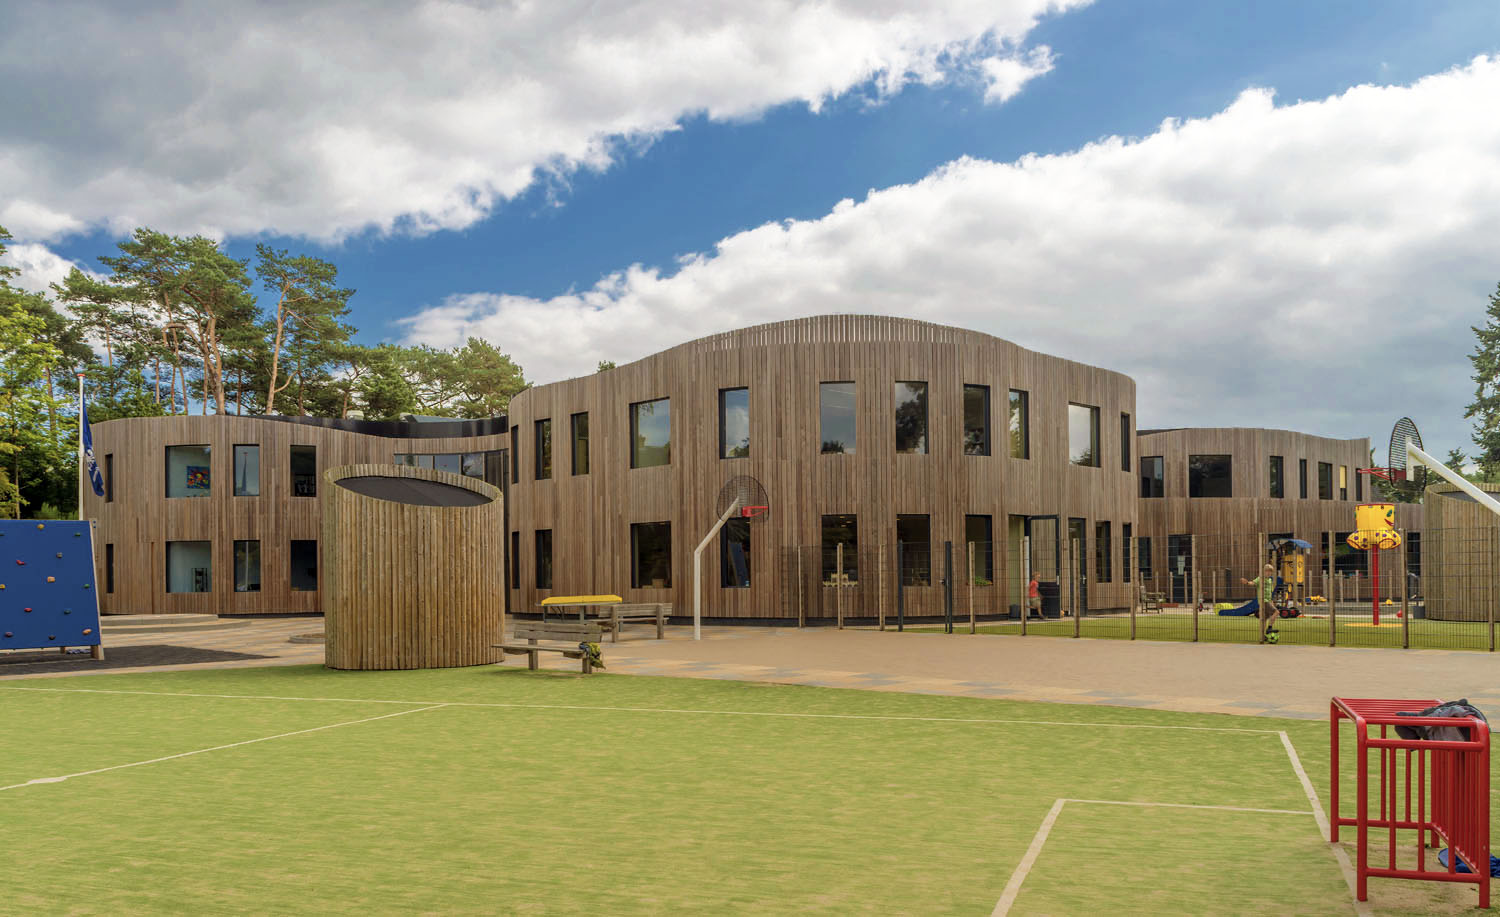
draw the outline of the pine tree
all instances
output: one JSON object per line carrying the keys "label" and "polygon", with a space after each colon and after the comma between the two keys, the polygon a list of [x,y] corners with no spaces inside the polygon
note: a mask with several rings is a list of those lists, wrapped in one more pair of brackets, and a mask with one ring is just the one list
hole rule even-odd
{"label": "pine tree", "polygon": [[1497,284],[1496,292],[1490,295],[1485,324],[1472,328],[1477,338],[1477,344],[1470,358],[1474,371],[1472,378],[1476,384],[1475,399],[1467,409],[1464,417],[1474,419],[1474,431],[1472,439],[1478,449],[1474,457],[1484,479],[1493,480],[1500,476],[1500,284]]}

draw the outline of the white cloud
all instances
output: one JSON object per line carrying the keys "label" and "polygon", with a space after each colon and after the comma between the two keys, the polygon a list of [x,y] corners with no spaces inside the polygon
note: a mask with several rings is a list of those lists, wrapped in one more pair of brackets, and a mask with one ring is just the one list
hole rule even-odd
{"label": "white cloud", "polygon": [[1053,70],[1054,62],[1050,47],[1041,45],[1024,54],[1017,53],[987,57],[978,63],[986,82],[985,101],[993,103],[1003,103],[1018,94],[1030,80]]}
{"label": "white cloud", "polygon": [[5,255],[0,258],[0,262],[19,269],[20,273],[8,281],[16,288],[29,291],[50,293],[50,286],[55,283],[61,283],[76,263],[58,255],[43,245],[32,243],[7,243]]}
{"label": "white cloud", "polygon": [[1359,86],[1330,99],[1275,106],[1270,91],[1248,90],[1220,114],[1199,120],[1169,121],[1143,140],[1109,138],[1063,155],[1026,157],[1014,163],[959,159],[914,184],[874,191],[860,202],[844,201],[820,219],[765,225],[721,240],[712,252],[688,257],[672,275],[637,265],[603,278],[593,290],[546,299],[478,293],[453,297],[410,320],[411,338],[449,346],[472,334],[495,340],[542,382],[589,372],[599,359],[631,360],[691,338],[729,328],[822,312],[891,313],[983,330],[1030,347],[1126,372],[1138,381],[1139,425],[1268,426],[1384,441],[1391,423],[1404,413],[1415,417],[1434,449],[1466,444],[1470,333],[1500,275],[1500,120],[1492,117],[1500,89],[1500,59],[1483,58],[1408,86]]}
{"label": "white cloud", "polygon": [[63,1],[12,5],[0,41],[0,222],[22,240],[44,241],[99,225],[120,233],[142,224],[168,231],[227,235],[269,232],[333,239],[368,228],[422,231],[467,227],[546,173],[608,166],[622,146],[647,142],[697,112],[719,120],[750,117],[773,105],[801,101],[813,107],[872,83],[885,94],[914,81],[930,83],[985,65],[992,99],[1007,97],[1047,58],[1020,49],[1038,18],[1088,0],[760,0],[559,0],[486,3],[440,0],[369,2],[188,4]]}

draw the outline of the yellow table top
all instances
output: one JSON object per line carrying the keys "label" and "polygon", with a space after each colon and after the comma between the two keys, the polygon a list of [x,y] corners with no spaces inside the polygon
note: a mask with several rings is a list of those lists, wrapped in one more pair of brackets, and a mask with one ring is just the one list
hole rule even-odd
{"label": "yellow table top", "polygon": [[575,606],[619,604],[624,601],[621,597],[614,595],[589,595],[585,596],[554,596],[542,600],[540,604],[544,606]]}

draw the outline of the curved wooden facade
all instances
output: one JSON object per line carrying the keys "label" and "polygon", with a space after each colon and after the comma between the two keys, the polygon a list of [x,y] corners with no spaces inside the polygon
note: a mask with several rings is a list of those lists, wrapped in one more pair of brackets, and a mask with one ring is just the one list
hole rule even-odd
{"label": "curved wooden facade", "polygon": [[[1500,518],[1451,484],[1444,482],[1425,488],[1426,529],[1421,542],[1422,593],[1426,616],[1431,619],[1457,621],[1488,621],[1491,607],[1500,606],[1500,590],[1493,581],[1493,571],[1500,567]],[[1500,495],[1500,483],[1478,483],[1477,487],[1487,493]]]}
{"label": "curved wooden facade", "polygon": [[[511,486],[511,527],[520,562],[511,608],[526,611],[550,594],[616,593],[633,602],[672,602],[678,617],[691,608],[692,551],[716,520],[715,498],[733,476],[752,474],[769,492],[770,521],[753,529],[751,584],[747,589],[721,587],[717,543],[705,554],[705,618],[743,620],[798,617],[786,592],[816,573],[794,570],[789,549],[820,544],[823,515],[855,515],[861,548],[880,546],[894,559],[897,514],[927,515],[934,554],[932,584],[905,589],[907,614],[940,614],[941,544],[949,540],[962,553],[968,514],[991,517],[999,583],[975,591],[978,613],[1003,612],[1021,586],[1005,559],[1018,551],[1011,518],[1046,516],[1084,520],[1092,570],[1095,523],[1109,522],[1117,557],[1122,527],[1136,522],[1135,473],[1122,467],[1120,424],[1124,417],[1127,449],[1134,439],[1135,385],[1126,375],[1028,350],[990,335],[908,319],[837,314],[762,325],[696,340],[607,372],[528,389],[511,401],[512,449],[520,480]],[[631,468],[631,404],[669,398],[671,424],[670,465]],[[823,454],[820,447],[820,382],[855,383],[855,454]],[[632,586],[631,525],[667,521],[671,527],[671,585]],[[927,384],[927,452],[899,455],[895,447],[895,383],[917,381]],[[748,388],[749,455],[741,458],[720,458],[720,391]],[[1070,464],[1067,429],[1070,403],[1097,407],[1100,420],[1098,468]],[[990,455],[964,454],[964,385],[989,386]],[[1030,458],[1009,455],[1007,393],[1011,388],[1028,393]],[[572,417],[587,413],[590,471],[573,475],[570,458]],[[1129,588],[1117,577],[1091,584],[1087,602],[1094,608],[1123,607]],[[537,531],[550,532],[552,588],[537,586]],[[537,423],[550,421],[551,476],[537,479]],[[874,617],[875,596],[849,616]],[[894,597],[881,599],[894,615]]]}
{"label": "curved wooden facade", "polygon": [[[314,447],[314,475],[339,465],[392,462],[397,454],[503,452],[509,438],[500,434],[421,437],[426,430],[504,429],[503,421],[485,424],[345,424],[350,430],[277,418],[223,415],[177,416],[112,420],[92,426],[95,456],[108,481],[105,498],[85,489],[84,516],[96,521],[101,610],[108,614],[185,613],[228,614],[318,613],[323,609],[316,581],[294,589],[291,572],[292,542],[319,542],[320,510],[317,494],[297,495],[289,455],[293,446]],[[167,592],[167,549],[174,542],[207,543],[211,554],[209,591]],[[168,446],[210,445],[207,486],[200,497],[167,497]],[[234,496],[234,446],[259,446],[258,496]],[[257,543],[259,555],[259,588],[235,591],[236,541]],[[490,559],[500,565],[501,554]]]}
{"label": "curved wooden facade", "polygon": [[[337,669],[410,669],[474,665],[499,662],[499,651],[490,647],[503,639],[503,565],[494,561],[502,555],[505,533],[502,494],[497,488],[469,477],[429,469],[362,463],[329,469],[322,474],[322,591],[327,645],[325,665]],[[421,480],[462,488],[486,499],[473,506],[422,505],[358,493],[339,484],[356,476]]]}

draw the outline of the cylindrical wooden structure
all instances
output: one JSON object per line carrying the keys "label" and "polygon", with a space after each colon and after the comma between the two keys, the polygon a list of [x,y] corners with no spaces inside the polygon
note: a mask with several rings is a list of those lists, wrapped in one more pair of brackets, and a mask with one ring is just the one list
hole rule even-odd
{"label": "cylindrical wooden structure", "polygon": [[477,479],[430,469],[388,465],[346,465],[326,470],[321,491],[323,536],[322,551],[327,667],[338,669],[408,669],[486,664],[498,661],[503,625],[504,522],[501,491]]}
{"label": "cylindrical wooden structure", "polygon": [[[1490,550],[1490,531],[1500,525],[1500,518],[1448,482],[1427,486],[1424,494],[1425,526],[1421,539],[1421,574],[1420,587],[1427,619],[1486,622],[1490,613],[1490,579],[1496,575],[1496,561]],[[1487,493],[1500,494],[1500,483],[1483,483],[1475,485]]]}

